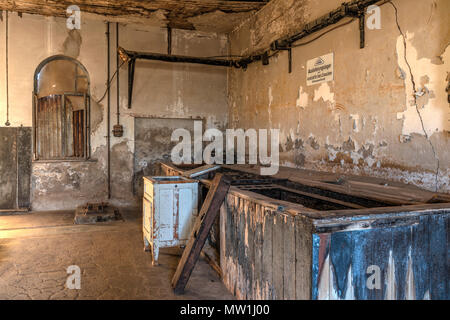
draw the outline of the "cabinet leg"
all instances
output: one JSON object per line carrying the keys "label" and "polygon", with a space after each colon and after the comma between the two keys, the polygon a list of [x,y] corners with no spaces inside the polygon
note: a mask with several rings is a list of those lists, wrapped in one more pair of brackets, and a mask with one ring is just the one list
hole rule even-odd
{"label": "cabinet leg", "polygon": [[154,244],[151,246],[152,254],[152,262],[153,266],[158,266],[159,247]]}
{"label": "cabinet leg", "polygon": [[144,237],[144,252],[150,252],[150,245],[147,239]]}

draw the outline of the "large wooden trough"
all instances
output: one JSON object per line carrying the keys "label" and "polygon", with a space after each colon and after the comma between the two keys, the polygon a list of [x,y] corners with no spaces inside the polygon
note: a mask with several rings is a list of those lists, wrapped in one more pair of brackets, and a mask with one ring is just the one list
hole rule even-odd
{"label": "large wooden trough", "polygon": [[[220,212],[220,263],[224,284],[239,299],[397,299],[449,299],[448,238],[450,203],[448,195],[436,194],[413,187],[376,179],[326,174],[302,170],[282,169],[276,177],[265,178],[259,177],[257,168],[241,166],[225,166],[221,171],[236,177]],[[168,165],[162,165],[167,174],[179,174],[184,170]],[[201,181],[207,186],[209,181],[207,176]]]}

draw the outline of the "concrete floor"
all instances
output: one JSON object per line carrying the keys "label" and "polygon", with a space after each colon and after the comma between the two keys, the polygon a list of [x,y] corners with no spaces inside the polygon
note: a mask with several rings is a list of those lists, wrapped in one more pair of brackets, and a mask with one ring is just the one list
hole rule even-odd
{"label": "concrete floor", "polygon": [[[199,259],[188,284],[184,295],[174,295],[170,285],[171,279],[175,271],[182,252],[179,248],[161,249],[159,261],[160,265],[154,268],[151,263],[151,254],[143,251],[141,224],[141,214],[137,211],[126,211],[121,213],[126,220],[87,226],[73,225],[73,212],[50,212],[8,216],[0,216],[0,299],[176,299],[233,299],[217,275],[203,259]],[[72,265],[78,265],[81,270],[81,290],[70,290],[65,286],[68,275],[66,269]]]}

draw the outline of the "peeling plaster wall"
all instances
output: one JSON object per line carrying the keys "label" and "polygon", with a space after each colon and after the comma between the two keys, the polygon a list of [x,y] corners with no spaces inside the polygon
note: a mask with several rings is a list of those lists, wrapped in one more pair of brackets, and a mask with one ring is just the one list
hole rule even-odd
{"label": "peeling plaster wall", "polygon": [[[91,162],[34,162],[32,166],[31,198],[33,210],[72,209],[88,201],[106,201],[108,193],[107,186],[107,142],[106,137],[107,99],[98,102],[105,92],[107,80],[107,52],[106,25],[103,21],[82,17],[81,31],[68,31],[65,19],[24,14],[21,19],[16,13],[9,13],[9,85],[10,121],[13,127],[32,126],[32,105],[33,75],[38,64],[50,55],[63,54],[76,58],[87,68],[91,82]],[[124,136],[120,138],[111,137],[111,167],[112,203],[122,206],[137,205],[140,201],[133,193],[134,157],[134,121],[136,117],[193,119],[202,118],[209,126],[226,127],[228,113],[227,98],[227,69],[189,65],[138,61],[136,71],[133,108],[127,109],[127,65],[123,66],[120,72],[120,96],[119,101],[120,122],[124,127]],[[172,52],[176,54],[195,55],[222,55],[228,53],[228,40],[226,36],[196,31],[174,30]],[[121,24],[120,29],[120,45],[130,50],[167,53],[167,30],[150,26]],[[0,24],[0,98],[0,127],[6,122],[5,65],[5,18]],[[116,124],[116,79],[111,84],[111,127]],[[111,76],[116,70],[115,38],[115,24],[111,24]]]}
{"label": "peeling plaster wall", "polygon": [[165,175],[161,173],[161,166],[157,164],[162,161],[170,161],[171,153],[177,142],[171,142],[171,134],[177,129],[185,129],[189,131],[192,137],[194,137],[194,120],[189,119],[171,119],[149,118],[136,118],[135,122],[134,165],[134,194],[141,198],[143,195],[143,176],[156,176]]}
{"label": "peeling plaster wall", "polygon": [[[104,105],[99,105],[94,102],[101,97],[105,89],[106,75],[106,49],[105,26],[101,21],[82,20],[81,30],[69,31],[66,27],[66,20],[61,18],[44,17],[35,15],[25,15],[21,18],[13,13],[9,14],[9,85],[10,121],[12,126],[32,126],[32,98],[34,73],[40,62],[51,56],[59,54],[70,56],[78,60],[85,66],[89,73],[91,84],[91,110],[94,122],[105,112]],[[98,199],[103,201],[106,196],[106,182],[105,151],[104,142],[93,139],[91,145],[93,162],[58,162],[52,163],[34,162],[32,166],[31,189],[31,205],[33,210],[71,209],[84,202]],[[0,80],[0,125],[5,123],[6,108],[5,77]],[[0,27],[2,40],[0,44],[1,59],[0,70],[1,74],[5,75],[5,18]],[[92,136],[105,135],[105,125],[98,125],[92,128]]]}
{"label": "peeling plaster wall", "polygon": [[[450,109],[446,90],[450,70],[449,25],[450,2],[443,0],[393,0],[399,11],[399,22],[406,41],[406,60],[403,38],[396,23],[394,8],[389,4],[381,5],[381,30],[366,30],[366,48],[359,49],[359,30],[357,21],[333,31],[311,43],[293,50],[293,72],[288,74],[288,52],[283,52],[271,58],[269,66],[263,66],[260,62],[250,65],[246,71],[232,70],[229,77],[229,123],[233,128],[280,128],[281,150],[281,164],[286,166],[374,176],[411,183],[435,191],[450,192]],[[235,55],[248,54],[268,47],[272,41],[302,28],[304,24],[338,7],[342,1],[286,0],[274,0],[230,34],[231,53]],[[310,86],[306,84],[306,61],[332,52],[335,57],[335,81]],[[413,103],[413,79],[415,84],[417,107]],[[299,43],[313,39],[324,30],[303,39]]]}
{"label": "peeling plaster wall", "polygon": [[[188,64],[175,64],[153,61],[137,60],[136,65],[132,107],[128,110],[127,67],[123,67],[120,72],[120,121],[124,128],[124,136],[120,138],[112,137],[112,145],[121,144],[119,149],[113,148],[111,156],[113,160],[112,195],[120,203],[128,203],[129,199],[133,199],[134,203],[140,203],[139,194],[133,186],[135,178],[139,178],[139,172],[153,172],[151,161],[147,161],[147,166],[135,165],[143,160],[162,158],[161,151],[157,145],[147,150],[144,158],[135,159],[135,155],[140,156],[143,150],[136,151],[135,119],[159,119],[163,122],[171,122],[170,119],[203,119],[206,127],[226,128],[228,113],[227,86],[227,68]],[[206,56],[213,56],[224,55],[228,53],[228,37],[218,34],[174,29],[172,36],[172,54],[179,55]],[[136,51],[167,53],[167,30],[158,28],[140,25],[128,25],[119,29],[119,42],[121,46],[129,50]],[[111,120],[113,126],[116,122],[116,88],[115,83],[111,91],[113,99]],[[166,142],[170,142],[172,130],[164,132]],[[115,25],[111,37],[115,39]]]}

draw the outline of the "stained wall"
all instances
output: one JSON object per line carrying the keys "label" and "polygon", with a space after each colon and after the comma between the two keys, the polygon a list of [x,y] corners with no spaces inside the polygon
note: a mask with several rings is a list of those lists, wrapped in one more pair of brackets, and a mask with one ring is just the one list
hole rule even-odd
{"label": "stained wall", "polygon": [[[97,18],[81,15],[81,30],[67,30],[66,19],[24,14],[20,17],[15,13],[9,13],[9,120],[12,127],[32,127],[32,106],[33,76],[38,64],[50,56],[62,54],[77,59],[88,71],[90,80],[91,104],[91,160],[74,162],[62,161],[34,161],[32,165],[31,186],[31,202],[33,210],[71,209],[85,202],[108,200],[107,173],[107,97],[102,98],[106,92],[107,74],[107,46],[106,23]],[[119,121],[124,127],[124,135],[120,138],[111,137],[111,202],[121,206],[136,205],[140,202],[134,191],[133,184],[136,169],[134,160],[135,132],[134,126],[136,118],[203,119],[207,126],[225,127],[227,120],[227,71],[221,68],[138,61],[136,68],[133,108],[128,109],[127,65],[123,65],[119,71],[120,83],[120,94],[117,100],[117,85],[115,78],[111,84],[111,127],[117,123],[117,112]],[[172,41],[172,54],[216,56],[225,54],[229,51],[227,37],[214,33],[174,30]],[[167,30],[156,26],[132,25],[119,24],[119,45],[129,50],[167,53]],[[4,126],[6,119],[6,47],[5,37],[6,21],[5,15],[0,25],[0,126]],[[110,24],[111,77],[116,70],[116,24]],[[166,139],[170,142],[170,134]]]}
{"label": "stained wall", "polygon": [[[443,0],[393,0],[398,10],[398,24],[393,6],[388,3],[380,7],[381,29],[369,30],[366,25],[366,47],[360,50],[359,25],[357,20],[331,31],[314,41],[305,44],[330,29],[325,29],[299,41],[303,45],[293,49],[293,72],[288,74],[288,54],[284,51],[272,57],[268,66],[263,66],[260,61],[250,65],[246,71],[232,70],[229,79],[230,126],[237,128],[279,128],[281,140],[281,164],[285,166],[381,177],[414,184],[435,191],[450,192],[450,112],[447,89],[450,80],[449,19],[450,2]],[[342,1],[286,0],[273,0],[259,12],[232,32],[230,36],[231,54],[246,55],[268,48],[272,41],[302,29],[305,24],[339,7]],[[306,61],[334,52],[334,81],[308,86],[306,82]]]}

